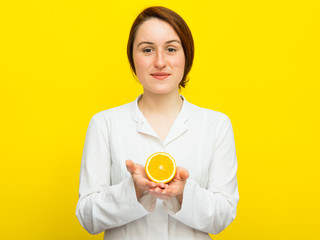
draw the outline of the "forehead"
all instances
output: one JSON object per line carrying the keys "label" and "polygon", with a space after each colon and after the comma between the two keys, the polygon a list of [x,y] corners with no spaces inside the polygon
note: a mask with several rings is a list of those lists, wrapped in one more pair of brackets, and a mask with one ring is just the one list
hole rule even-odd
{"label": "forehead", "polygon": [[180,40],[179,36],[177,34],[171,26],[171,25],[166,22],[163,21],[156,18],[152,18],[142,23],[139,27],[136,34],[134,43],[138,43],[141,41],[159,42],[164,41],[176,40]]}

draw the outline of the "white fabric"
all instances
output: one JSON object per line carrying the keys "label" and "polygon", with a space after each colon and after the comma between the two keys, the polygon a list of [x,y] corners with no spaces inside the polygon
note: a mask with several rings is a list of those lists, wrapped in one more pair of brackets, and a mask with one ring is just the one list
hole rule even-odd
{"label": "white fabric", "polygon": [[[159,239],[163,240],[210,239],[208,233],[217,234],[229,225],[236,216],[236,208],[239,198],[236,174],[237,164],[233,132],[229,118],[222,113],[198,107],[184,100],[182,108],[167,136],[163,142],[150,126],[139,109],[137,103],[138,98],[133,102],[125,105],[100,112],[93,116],[88,127],[81,164],[79,198],[76,211],[76,216],[83,227],[89,232],[93,234],[105,231],[104,239],[112,240],[133,239]],[[157,200],[147,192],[137,201],[134,186],[131,176],[126,169],[125,160],[129,159],[144,166],[148,157],[155,152],[166,152],[172,155],[178,165],[188,169],[190,176],[185,185],[182,206],[175,197],[168,200]]]}

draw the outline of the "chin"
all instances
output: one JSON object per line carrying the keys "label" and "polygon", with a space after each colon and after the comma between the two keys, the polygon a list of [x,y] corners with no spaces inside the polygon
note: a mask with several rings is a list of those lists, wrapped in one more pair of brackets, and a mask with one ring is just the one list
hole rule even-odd
{"label": "chin", "polygon": [[170,93],[177,91],[179,91],[178,85],[177,87],[173,88],[166,88],[168,87],[164,88],[165,87],[161,88],[160,87],[158,88],[149,89],[148,92],[152,92],[153,94],[162,95]]}

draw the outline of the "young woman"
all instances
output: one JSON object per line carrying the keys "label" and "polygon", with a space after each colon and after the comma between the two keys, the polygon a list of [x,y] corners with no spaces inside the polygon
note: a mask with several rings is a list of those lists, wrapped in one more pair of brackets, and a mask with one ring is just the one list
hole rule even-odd
{"label": "young woman", "polygon": [[[132,69],[143,87],[143,93],[134,102],[98,113],[92,118],[88,128],[82,160],[80,176],[80,196],[76,210],[76,214],[82,226],[89,232],[93,234],[105,231],[105,239],[111,240],[132,239],[173,239],[210,239],[208,233],[217,234],[229,225],[235,217],[237,204],[239,199],[236,174],[237,164],[232,126],[228,117],[222,113],[198,107],[188,102],[179,92],[179,87],[185,87],[193,61],[194,51],[192,35],[184,20],[176,13],[164,7],[151,7],[142,11],[135,20],[131,29],[127,48],[128,58]],[[172,181],[166,184],[157,184],[148,180],[144,168],[147,157],[156,152],[166,152],[173,156],[178,166],[176,175]]]}

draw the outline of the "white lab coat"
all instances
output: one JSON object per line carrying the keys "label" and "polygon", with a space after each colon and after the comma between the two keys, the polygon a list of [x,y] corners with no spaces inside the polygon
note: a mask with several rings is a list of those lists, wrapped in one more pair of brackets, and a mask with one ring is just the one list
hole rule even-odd
{"label": "white lab coat", "polygon": [[[237,163],[232,125],[228,117],[222,113],[198,107],[190,103],[184,99],[182,108],[165,140],[161,141],[146,120],[137,105],[138,97],[136,101],[114,108],[100,112],[93,116],[88,127],[81,164],[79,199],[76,210],[76,216],[83,227],[89,232],[93,234],[105,231],[104,239],[112,240],[133,239],[177,240],[196,239],[210,239],[208,233],[217,234],[229,225],[236,216],[236,209],[239,198],[236,174],[237,170]],[[155,152],[166,152],[172,155],[178,165],[188,169],[190,176],[185,185],[182,206],[175,197],[168,200],[158,200],[147,192],[137,201],[134,185],[130,173],[126,170],[125,161],[129,159],[144,166],[148,157]]]}

